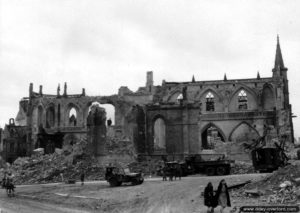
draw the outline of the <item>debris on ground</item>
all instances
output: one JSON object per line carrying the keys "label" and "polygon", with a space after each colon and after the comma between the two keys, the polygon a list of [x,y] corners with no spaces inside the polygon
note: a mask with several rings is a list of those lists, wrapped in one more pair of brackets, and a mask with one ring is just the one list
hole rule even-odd
{"label": "debris on ground", "polygon": [[[104,180],[105,172],[105,167],[107,163],[119,164],[122,168],[130,168],[131,171],[136,172],[142,172],[146,175],[153,176],[160,161],[154,160],[147,160],[144,162],[136,162],[136,155],[134,151],[133,143],[129,140],[125,138],[119,139],[121,138],[108,137],[106,147],[108,153],[105,159],[99,160],[89,153],[87,142],[86,138],[82,138],[72,145],[65,145],[62,149],[56,148],[53,154],[44,154],[42,149],[38,147],[31,157],[20,157],[15,160],[12,165],[6,168],[14,174],[16,184],[29,184],[38,183],[61,182],[80,180],[80,176],[84,171],[86,180]],[[3,177],[4,169],[0,170],[0,178]]]}
{"label": "debris on ground", "polygon": [[267,176],[263,179],[259,181],[248,184],[243,189],[234,191],[233,195],[237,197],[248,196],[254,196],[259,197],[263,201],[270,204],[295,204],[297,201],[297,197],[300,198],[300,164],[293,164],[280,168]]}
{"label": "debris on ground", "polygon": [[[42,154],[42,152],[36,152],[30,157],[21,157],[17,158],[14,162],[8,169],[10,171],[15,175],[15,184],[30,184],[37,183],[60,182],[64,182],[64,180],[73,179],[79,179],[81,173],[84,172],[87,179],[92,180],[96,180],[103,179],[104,173],[104,169],[98,165],[98,161],[93,157],[87,153],[86,149],[87,142],[85,139],[81,139],[68,150],[63,149],[61,150],[57,149],[54,153],[50,154]],[[2,173],[0,175],[2,178]]]}
{"label": "debris on ground", "polygon": [[232,168],[231,169],[231,174],[246,174],[255,173],[254,167],[253,167],[252,163],[248,162],[236,161],[235,162]]}

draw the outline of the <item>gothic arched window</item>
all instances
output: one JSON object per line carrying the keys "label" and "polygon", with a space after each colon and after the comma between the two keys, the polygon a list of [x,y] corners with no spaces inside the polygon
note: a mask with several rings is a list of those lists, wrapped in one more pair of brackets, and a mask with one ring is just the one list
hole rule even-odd
{"label": "gothic arched window", "polygon": [[248,108],[247,103],[247,93],[243,90],[241,90],[238,95],[238,109],[241,110],[246,110]]}
{"label": "gothic arched window", "polygon": [[72,126],[77,126],[77,112],[75,108],[73,107],[72,107],[69,113],[69,125]]}
{"label": "gothic arched window", "polygon": [[206,111],[213,111],[215,110],[214,105],[214,96],[210,91],[206,96]]}

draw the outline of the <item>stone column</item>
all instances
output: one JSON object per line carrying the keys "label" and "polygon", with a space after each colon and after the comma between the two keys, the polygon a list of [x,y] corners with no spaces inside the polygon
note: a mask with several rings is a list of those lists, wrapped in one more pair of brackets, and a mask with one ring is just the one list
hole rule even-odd
{"label": "stone column", "polygon": [[189,124],[188,126],[189,120],[189,111],[187,106],[183,106],[185,107],[182,110],[182,134],[183,150],[183,154],[189,154]]}
{"label": "stone column", "polygon": [[88,136],[88,140],[90,153],[91,153],[96,156],[102,156],[106,155],[106,114],[105,109],[96,105],[94,106],[93,106],[88,116],[87,120]]}

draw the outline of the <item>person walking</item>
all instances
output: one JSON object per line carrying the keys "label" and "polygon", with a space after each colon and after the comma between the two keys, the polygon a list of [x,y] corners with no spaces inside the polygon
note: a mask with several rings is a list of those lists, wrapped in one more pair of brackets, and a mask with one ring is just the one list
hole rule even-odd
{"label": "person walking", "polygon": [[81,180],[81,185],[84,185],[84,181],[85,177],[84,171],[82,171],[81,174],[80,178]]}
{"label": "person walking", "polygon": [[64,182],[64,178],[63,173],[60,173],[61,181]]}
{"label": "person walking", "polygon": [[204,205],[207,206],[207,213],[212,213],[214,212],[215,202],[213,187],[213,186],[211,182],[209,182],[205,188],[204,191]]}
{"label": "person walking", "polygon": [[10,172],[9,172],[6,179],[6,189],[8,196],[14,196],[14,191],[15,193],[14,189],[15,187],[14,184],[14,175]]}
{"label": "person walking", "polygon": [[227,185],[224,179],[222,179],[219,184],[216,195],[216,197],[218,204],[219,205],[221,206],[220,213],[223,213],[224,209],[231,206],[229,194]]}

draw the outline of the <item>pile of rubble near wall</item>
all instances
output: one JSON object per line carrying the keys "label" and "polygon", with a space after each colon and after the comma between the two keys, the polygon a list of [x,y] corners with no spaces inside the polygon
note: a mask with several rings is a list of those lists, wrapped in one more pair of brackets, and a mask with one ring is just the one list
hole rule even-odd
{"label": "pile of rubble near wall", "polygon": [[67,149],[63,150],[56,149],[56,153],[43,155],[44,154],[36,154],[29,158],[29,157],[18,158],[10,167],[9,169],[14,175],[16,184],[46,183],[51,182],[57,182],[66,181],[71,179],[75,180],[79,180],[82,172],[84,172],[86,179],[90,180],[94,180],[103,179],[104,173],[104,169],[100,166],[98,164],[97,160],[87,153],[85,149],[86,145],[86,140],[82,140],[74,144],[71,150]]}
{"label": "pile of rubble near wall", "polygon": [[[58,182],[70,180],[80,180],[80,174],[84,171],[86,180],[103,180],[105,173],[105,167],[108,163],[115,164],[122,167],[128,167],[134,171],[141,171],[145,174],[154,174],[156,167],[152,161],[141,163],[136,162],[136,156],[132,142],[128,139],[124,139],[108,137],[106,145],[107,152],[106,161],[101,161],[90,154],[87,148],[87,143],[86,139],[82,139],[73,145],[66,146],[62,149],[58,149],[52,154],[43,154],[39,153],[35,154],[31,157],[25,157],[19,158],[7,169],[14,174],[15,178],[16,184],[24,184],[41,183]],[[4,176],[2,175],[0,170],[0,177]]]}
{"label": "pile of rubble near wall", "polygon": [[107,159],[109,159],[111,163],[115,165],[115,166],[119,166],[124,168],[127,167],[133,172],[141,172],[146,175],[149,176],[155,175],[160,165],[163,165],[163,161],[155,159],[146,159],[142,161],[138,161],[137,158],[138,158],[133,144],[129,139],[123,138],[111,137],[107,137],[106,149],[108,154]]}
{"label": "pile of rubble near wall", "polygon": [[117,137],[107,137],[106,146],[107,154],[110,155],[127,155],[132,158],[135,159],[136,157],[136,155],[134,147],[132,141],[126,138],[121,139]]}
{"label": "pile of rubble near wall", "polygon": [[300,162],[296,162],[291,165],[281,168],[271,174],[270,174],[260,181],[251,183],[247,185],[243,189],[232,192],[233,196],[240,197],[255,197],[263,203],[274,204],[299,204],[300,198]]}

